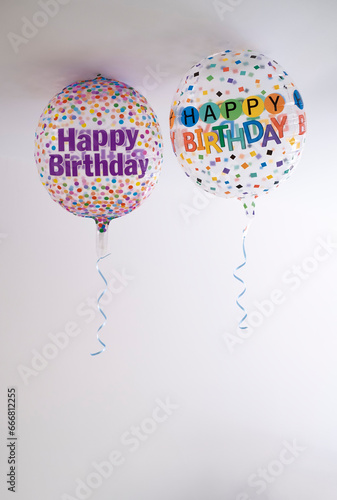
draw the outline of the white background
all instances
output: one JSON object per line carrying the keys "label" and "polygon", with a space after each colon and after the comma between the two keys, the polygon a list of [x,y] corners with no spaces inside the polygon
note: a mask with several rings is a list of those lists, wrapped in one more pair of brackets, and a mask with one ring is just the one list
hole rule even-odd
{"label": "white background", "polygon": [[[321,250],[322,241],[337,240],[336,165],[335,151],[336,27],[337,3],[333,0],[236,0],[234,7],[219,15],[210,0],[109,0],[71,0],[15,52],[8,38],[9,31],[21,35],[25,17],[30,21],[41,8],[36,0],[1,0],[2,53],[1,80],[1,198],[0,248],[1,260],[0,443],[1,499],[13,498],[6,485],[7,449],[6,395],[8,386],[16,386],[18,395],[17,500],[74,500],[77,478],[85,482],[95,469],[92,463],[106,461],[113,450],[120,450],[125,460],[90,496],[93,500],[254,500],[336,500],[337,491],[337,385],[336,292],[337,249]],[[244,341],[237,337],[237,325],[240,315],[234,300],[241,289],[231,273],[242,260],[241,235],[246,215],[236,200],[200,199],[172,153],[168,128],[169,105],[182,76],[194,63],[215,52],[238,47],[258,49],[276,59],[293,77],[303,95],[308,121],[308,140],[301,162],[289,181],[257,202],[257,214],[247,240],[248,264],[242,272],[248,288],[244,301],[252,323],[259,323]],[[110,224],[110,258],[103,263],[108,276],[128,275],[123,281],[112,281],[114,292],[104,309],[109,319],[103,335],[108,350],[94,359],[88,354],[97,349],[96,333],[101,317],[79,314],[88,299],[96,297],[103,284],[95,270],[95,224],[90,220],[73,217],[53,203],[40,183],[34,162],[34,133],[40,113],[51,97],[70,82],[93,77],[98,73],[126,82],[143,91],[157,113],[164,133],[165,157],[159,184],[149,199],[135,212]],[[131,446],[121,443],[122,435],[136,425],[150,426],[153,409],[168,397],[177,407],[132,454]],[[76,322],[79,332],[54,358],[24,379],[19,372],[23,365],[33,371],[34,354],[46,352],[49,336],[63,331],[69,322]],[[285,299],[266,317],[252,313],[279,288]],[[264,493],[247,483],[262,467],[270,470]],[[301,450],[295,458],[287,454],[288,466],[277,463],[285,445],[296,440]],[[295,265],[305,273],[294,286]],[[228,333],[241,341],[229,348]],[[326,260],[315,262],[316,249]]]}

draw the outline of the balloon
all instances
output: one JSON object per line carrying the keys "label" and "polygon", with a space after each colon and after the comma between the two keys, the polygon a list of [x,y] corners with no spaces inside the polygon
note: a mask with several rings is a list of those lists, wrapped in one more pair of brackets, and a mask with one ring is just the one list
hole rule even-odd
{"label": "balloon", "polygon": [[171,141],[178,160],[189,178],[206,191],[225,198],[237,198],[243,201],[248,214],[254,213],[254,198],[276,187],[290,176],[301,155],[306,135],[306,117],[301,96],[290,77],[279,64],[258,52],[250,50],[227,50],[206,58],[191,68],[181,82],[175,95],[170,115]]}
{"label": "balloon", "polygon": [[71,84],[64,89],[51,100],[41,115],[35,135],[35,157],[41,181],[54,201],[71,213],[83,217],[91,217],[96,221],[99,232],[105,233],[111,220],[127,214],[134,210],[149,196],[157,182],[161,168],[163,147],[161,131],[156,116],[144,97],[134,89],[124,83],[99,76],[93,80],[82,81]]}

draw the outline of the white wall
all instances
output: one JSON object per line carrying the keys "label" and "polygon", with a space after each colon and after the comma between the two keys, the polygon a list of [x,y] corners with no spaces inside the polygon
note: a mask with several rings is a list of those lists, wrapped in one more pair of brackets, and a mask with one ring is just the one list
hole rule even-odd
{"label": "white wall", "polygon": [[[337,4],[332,0],[240,0],[220,18],[210,0],[135,1],[70,0],[15,52],[6,34],[21,34],[24,17],[31,21],[42,6],[34,0],[3,0],[1,4],[2,49],[1,86],[1,222],[0,226],[1,334],[0,364],[1,376],[1,498],[13,498],[7,490],[6,409],[6,387],[16,386],[18,395],[18,500],[81,498],[75,491],[77,478],[86,481],[95,470],[92,463],[105,461],[113,450],[120,450],[124,460],[90,497],[95,500],[117,499],[122,500],[253,500],[336,500],[337,431],[336,295],[337,249],[331,242],[326,259],[315,266],[313,259],[322,241],[337,241],[337,225],[335,137],[336,27]],[[257,214],[247,240],[248,264],[243,273],[248,289],[244,302],[250,314],[278,288],[285,299],[231,354],[223,334],[235,335],[239,313],[234,301],[240,289],[231,272],[241,261],[241,233],[246,220],[239,202],[214,198],[187,221],[182,217],[182,206],[199,207],[193,188],[172,154],[167,122],[171,100],[183,73],[202,57],[229,47],[249,47],[269,54],[292,74],[304,98],[308,120],[308,139],[302,160],[292,178],[279,189],[257,202]],[[109,350],[94,359],[88,354],[97,348],[96,331],[101,319],[77,314],[85,302],[97,294],[102,284],[95,270],[95,229],[93,221],[72,217],[52,202],[38,180],[33,155],[35,126],[44,106],[63,86],[78,79],[94,77],[99,72],[144,89],[152,71],[159,71],[158,84],[144,90],[162,125],[165,142],[165,159],[159,184],[147,202],[134,213],[110,224],[111,257],[102,266],[109,276],[126,273],[105,309],[109,319],[103,336]],[[41,353],[50,340],[49,334],[63,331],[69,322],[76,322],[80,333],[38,372],[24,380],[17,367],[32,367],[33,349]],[[177,407],[132,454],[127,434],[134,425],[150,426],[152,411],[168,397]],[[299,281],[296,291],[292,279],[296,265],[309,269],[310,265],[318,268]],[[293,456],[284,449],[295,440],[301,449]],[[256,477],[269,467],[269,480]]]}

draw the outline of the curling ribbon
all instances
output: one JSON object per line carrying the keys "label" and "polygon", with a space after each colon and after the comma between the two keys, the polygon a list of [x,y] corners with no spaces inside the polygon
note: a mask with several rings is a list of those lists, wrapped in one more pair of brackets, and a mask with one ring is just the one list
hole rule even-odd
{"label": "curling ribbon", "polygon": [[239,328],[242,330],[246,330],[248,326],[242,326],[247,317],[247,313],[245,309],[241,304],[239,301],[242,298],[246,291],[246,286],[244,281],[240,277],[235,274],[237,272],[246,265],[247,261],[246,251],[245,246],[245,242],[249,227],[250,227],[251,221],[251,219],[243,231],[242,240],[243,254],[244,258],[244,262],[236,268],[234,273],[233,274],[233,275],[239,282],[243,284],[244,289],[243,290],[238,296],[236,302],[236,303],[243,313],[243,316],[239,323]]}
{"label": "curling ribbon", "polygon": [[100,301],[105,294],[107,290],[108,286],[107,280],[106,279],[102,273],[99,267],[99,262],[106,258],[107,257],[112,254],[109,253],[102,257],[98,258],[97,262],[96,263],[96,268],[99,274],[103,280],[105,284],[105,288],[101,294],[100,295],[97,301],[97,307],[99,311],[102,315],[104,319],[103,323],[100,326],[97,331],[97,339],[99,342],[103,347],[100,351],[93,353],[91,353],[91,356],[95,356],[99,354],[100,354],[106,350],[106,346],[102,340],[100,338],[99,333],[104,327],[106,325],[107,317],[104,312],[100,306]]}

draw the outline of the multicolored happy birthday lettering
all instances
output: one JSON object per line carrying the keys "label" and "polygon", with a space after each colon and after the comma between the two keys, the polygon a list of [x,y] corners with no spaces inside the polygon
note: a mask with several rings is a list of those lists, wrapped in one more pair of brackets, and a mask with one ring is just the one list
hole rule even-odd
{"label": "multicolored happy birthday lettering", "polygon": [[[182,132],[185,152],[204,151],[209,155],[212,147],[220,154],[227,145],[230,152],[234,150],[233,142],[239,142],[243,150],[249,145],[262,140],[261,146],[265,149],[270,141],[280,144],[284,134],[284,130],[287,125],[288,116],[282,113],[285,106],[285,99],[281,94],[272,93],[263,100],[258,96],[252,96],[245,99],[229,99],[220,103],[208,102],[202,105],[199,110],[193,106],[188,106],[181,110],[178,121],[187,128],[195,127],[199,121],[209,125],[221,120],[223,124],[211,127],[211,131],[205,131],[201,128],[197,128],[194,132],[188,131]],[[270,122],[263,127],[263,121],[256,120],[265,110],[271,114]],[[304,114],[299,116],[299,135],[303,135],[306,131],[305,118]],[[303,103],[299,92],[295,89],[294,99],[297,106],[303,110]],[[241,127],[235,126],[233,122],[243,115],[246,115],[248,119]],[[170,123],[172,129],[176,117],[171,110]],[[275,115],[279,115],[279,119]]]}

